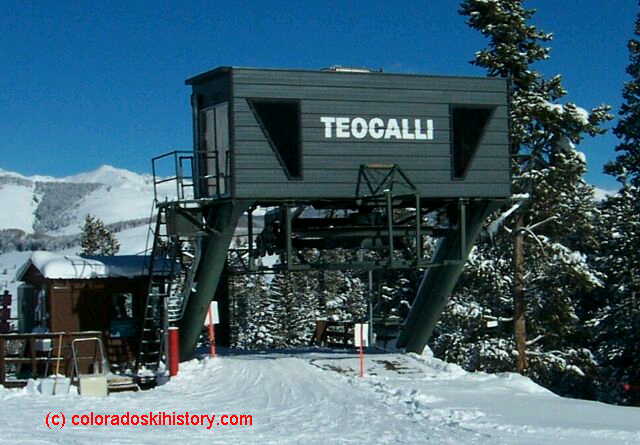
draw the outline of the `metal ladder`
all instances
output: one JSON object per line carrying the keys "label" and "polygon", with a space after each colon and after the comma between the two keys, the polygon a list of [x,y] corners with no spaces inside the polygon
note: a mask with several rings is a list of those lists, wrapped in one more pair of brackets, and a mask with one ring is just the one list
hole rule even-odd
{"label": "metal ladder", "polygon": [[156,373],[161,370],[161,363],[166,362],[166,356],[165,337],[167,333],[168,321],[165,314],[172,278],[175,273],[175,255],[173,251],[175,247],[166,231],[166,211],[165,207],[159,207],[157,217],[152,250],[149,267],[149,280],[148,291],[144,309],[142,325],[139,337],[139,344],[136,367],[141,383],[154,382],[156,377]]}
{"label": "metal ladder", "polygon": [[167,355],[166,337],[169,325],[179,321],[183,316],[189,296],[194,285],[195,275],[200,258],[199,240],[195,237],[169,233],[167,229],[167,206],[160,205],[158,210],[151,257],[149,267],[149,283],[140,338],[136,367],[141,383],[153,383],[158,373],[162,371],[162,364],[166,363]]}

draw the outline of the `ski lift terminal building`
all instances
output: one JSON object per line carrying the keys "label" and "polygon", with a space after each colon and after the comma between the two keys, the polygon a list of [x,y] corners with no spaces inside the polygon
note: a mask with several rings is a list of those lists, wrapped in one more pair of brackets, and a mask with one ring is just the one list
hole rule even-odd
{"label": "ski lift terminal building", "polygon": [[193,90],[192,99],[195,146],[200,155],[196,167],[201,181],[196,184],[198,197],[213,196],[241,199],[353,199],[360,165],[382,164],[396,165],[403,171],[423,198],[502,198],[510,196],[510,182],[507,83],[504,79],[410,75],[373,72],[307,71],[221,67],[186,80]]}

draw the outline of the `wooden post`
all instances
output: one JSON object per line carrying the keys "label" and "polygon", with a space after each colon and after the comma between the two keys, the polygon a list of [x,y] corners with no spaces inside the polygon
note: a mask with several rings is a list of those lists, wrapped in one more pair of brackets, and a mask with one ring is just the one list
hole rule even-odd
{"label": "wooden post", "polygon": [[344,322],[342,326],[343,328],[343,343],[345,347],[347,347],[349,338],[350,338],[349,333],[349,324],[345,323]]}
{"label": "wooden post", "polygon": [[514,230],[513,262],[514,274],[513,296],[514,304],[514,331],[516,346],[518,354],[517,363],[517,371],[521,374],[525,374],[528,367],[526,352],[526,319],[525,310],[526,308],[524,291],[525,287],[524,282],[524,239],[522,230],[523,224],[523,217],[521,213],[517,218]]}
{"label": "wooden post", "polygon": [[6,345],[5,338],[1,336],[0,337],[0,385],[4,385],[6,378],[5,374],[6,372],[5,361],[6,349]]}
{"label": "wooden post", "polygon": [[31,363],[31,370],[32,378],[37,378],[37,360],[36,358],[35,337],[30,337],[29,342],[30,349]]}
{"label": "wooden post", "polygon": [[59,371],[61,358],[61,354],[63,338],[64,333],[61,333],[58,338],[58,344],[56,360],[56,367],[53,386],[52,395],[56,395],[56,389]]}

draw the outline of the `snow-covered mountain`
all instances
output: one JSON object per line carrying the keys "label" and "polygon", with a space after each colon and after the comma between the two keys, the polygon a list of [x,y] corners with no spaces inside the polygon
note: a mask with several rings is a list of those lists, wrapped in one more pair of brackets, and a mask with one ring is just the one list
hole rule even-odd
{"label": "snow-covered mountain", "polygon": [[22,236],[67,236],[79,233],[80,227],[87,214],[95,215],[107,224],[116,225],[136,225],[143,219],[149,217],[153,199],[153,181],[151,176],[105,165],[93,171],[62,178],[39,176],[28,177],[18,173],[0,170],[0,200],[7,211],[0,212],[0,231],[10,232]]}

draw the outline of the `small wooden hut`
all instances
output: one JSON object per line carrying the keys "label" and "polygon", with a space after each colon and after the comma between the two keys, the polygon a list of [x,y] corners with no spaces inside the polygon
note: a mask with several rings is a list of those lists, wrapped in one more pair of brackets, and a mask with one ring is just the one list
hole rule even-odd
{"label": "small wooden hut", "polygon": [[141,314],[148,283],[148,256],[87,256],[63,255],[46,252],[35,252],[18,272],[17,279],[32,287],[33,293],[31,304],[21,305],[25,314],[24,332],[31,332],[35,330],[52,332],[101,331],[113,336],[130,337]]}
{"label": "small wooden hut", "polygon": [[[18,386],[25,382],[25,378],[42,376],[53,372],[58,342],[62,339],[62,354],[60,372],[70,376],[72,368],[70,343],[76,338],[99,337],[103,343],[113,372],[131,368],[136,354],[148,283],[148,256],[88,256],[64,255],[47,252],[35,252],[18,271],[16,279],[25,283],[19,290],[19,332],[15,334],[4,334],[0,340],[0,384],[9,385],[8,371],[12,363],[16,380],[14,386]],[[91,363],[78,363],[83,372],[90,368]]]}

